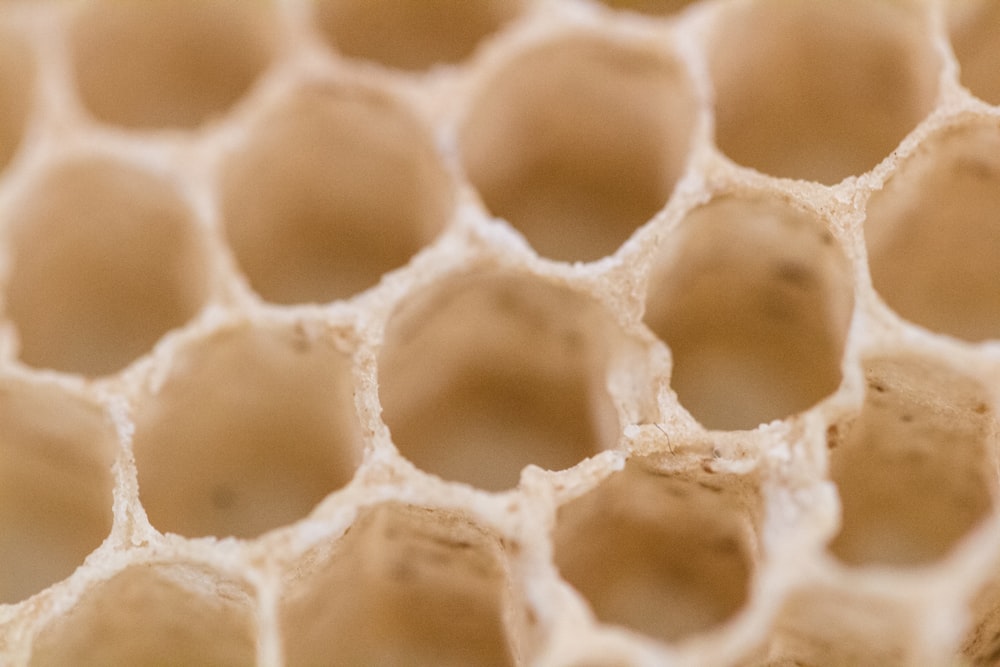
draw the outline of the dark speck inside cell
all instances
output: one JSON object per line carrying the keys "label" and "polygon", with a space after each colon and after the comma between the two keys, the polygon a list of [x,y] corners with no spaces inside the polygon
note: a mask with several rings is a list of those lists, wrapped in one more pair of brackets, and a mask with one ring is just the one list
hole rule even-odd
{"label": "dark speck inside cell", "polygon": [[812,286],[815,282],[815,275],[809,268],[797,262],[781,262],[774,267],[774,275],[781,281],[800,288],[806,289]]}
{"label": "dark speck inside cell", "polygon": [[220,510],[225,510],[230,508],[234,505],[236,498],[235,492],[230,486],[223,484],[215,487],[211,493],[211,502],[213,507]]}

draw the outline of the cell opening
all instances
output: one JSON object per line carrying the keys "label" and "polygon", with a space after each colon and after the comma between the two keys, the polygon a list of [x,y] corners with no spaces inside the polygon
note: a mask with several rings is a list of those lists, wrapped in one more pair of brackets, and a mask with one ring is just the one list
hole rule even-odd
{"label": "cell opening", "polygon": [[835,3],[789,3],[782,0],[764,0],[730,9],[724,14],[710,54],[710,68],[716,91],[717,144],[734,161],[775,176],[806,179],[832,185],[846,177],[866,172],[891,153],[905,136],[931,111],[935,102],[940,65],[925,23],[902,2],[853,0]]}
{"label": "cell opening", "polygon": [[997,212],[1000,208],[1000,123],[980,122],[949,130],[925,140],[920,149],[900,166],[882,190],[873,195],[868,205],[865,233],[873,285],[889,306],[903,317],[929,329],[971,341],[1000,337],[1000,292],[997,288],[996,268],[1000,261],[1000,227],[997,223]]}
{"label": "cell opening", "polygon": [[269,2],[246,2],[242,0],[152,0],[139,3],[98,0],[83,4],[70,30],[70,48],[79,93],[87,109],[100,121],[136,129],[193,128],[225,113],[246,92],[269,63],[277,44],[276,17]]}
{"label": "cell opening", "polygon": [[0,383],[0,548],[0,604],[16,603],[71,575],[90,553],[101,545],[110,532],[112,525],[112,468],[116,444],[114,430],[98,407],[52,386],[23,384],[7,380]]}
{"label": "cell opening", "polygon": [[403,265],[446,226],[453,202],[452,186],[427,131],[406,109],[387,97],[364,89],[317,85],[300,91],[260,121],[248,145],[229,157],[224,168],[222,193],[227,236],[238,260],[255,290],[265,299],[281,303],[322,302],[348,297],[377,283],[383,274]]}
{"label": "cell opening", "polygon": [[413,71],[426,69],[435,65],[458,63],[472,54],[480,43],[500,30],[522,10],[523,0],[374,0],[322,0],[315,4],[315,15],[318,28],[333,47],[346,56],[373,61],[389,67]]}
{"label": "cell opening", "polygon": [[136,413],[135,452],[141,501],[154,528],[190,537],[208,536],[250,538],[305,517],[326,495],[349,483],[360,461],[362,448],[361,431],[353,405],[350,359],[331,342],[294,329],[245,326],[226,327],[178,352],[163,387],[140,403]]}
{"label": "cell opening", "polygon": [[586,598],[599,622],[619,625],[671,643],[720,628],[748,603],[757,560],[755,531],[759,500],[752,480],[729,475],[695,474],[665,475],[630,462],[622,472],[614,473],[594,490],[559,508],[554,536],[555,562],[563,578]]}
{"label": "cell opening", "polygon": [[507,579],[498,538],[458,513],[388,504],[365,512],[317,566],[288,583],[281,603],[280,618],[288,667],[316,665],[499,666],[515,664],[504,631]]}
{"label": "cell opening", "polygon": [[385,421],[401,454],[424,471],[495,492],[516,486],[522,469],[530,463],[551,470],[561,470],[618,443],[618,419],[604,384],[604,348],[616,333],[610,314],[577,293],[534,280],[501,274],[462,276],[404,303],[390,320],[379,362],[379,388]]}
{"label": "cell opening", "polygon": [[1000,23],[1000,6],[990,0],[951,0],[948,2],[950,35],[953,50],[959,62],[961,83],[975,95],[990,104],[1000,105],[1000,79],[997,75],[997,64],[1000,60],[1000,34],[996,28]]}
{"label": "cell opening", "polygon": [[0,27],[0,174],[4,170],[19,149],[31,110],[35,75],[35,63],[29,50],[22,40],[8,28]]}
{"label": "cell opening", "polygon": [[997,484],[996,419],[986,389],[976,382],[929,361],[909,357],[872,360],[866,364],[867,389],[863,411],[831,453],[830,474],[839,489],[842,506],[842,528],[830,545],[831,553],[850,565],[918,566],[941,559],[993,509],[992,489]]}
{"label": "cell opening", "polygon": [[557,260],[592,261],[612,253],[665,205],[686,165],[696,113],[694,93],[681,65],[654,51],[584,36],[547,44],[519,57],[493,78],[474,105],[460,133],[461,153],[467,173],[490,212],[509,221],[540,254]]}
{"label": "cell opening", "polygon": [[837,389],[841,380],[840,362],[853,309],[853,289],[850,266],[840,247],[820,220],[787,204],[761,197],[724,196],[692,212],[657,256],[647,296],[645,322],[672,350],[674,365],[670,382],[684,408],[709,429],[746,429],[805,410]]}
{"label": "cell opening", "polygon": [[599,0],[605,5],[614,9],[631,11],[653,16],[668,16],[679,12],[689,6],[695,4],[696,0]]}
{"label": "cell opening", "polygon": [[30,663],[32,667],[131,665],[184,665],[212,667],[253,665],[256,660],[256,631],[252,593],[247,585],[193,566],[157,564],[132,566],[88,591],[69,612],[44,627],[35,642]]}
{"label": "cell opening", "polygon": [[88,159],[66,163],[50,170],[28,193],[11,214],[8,229],[11,267],[6,288],[7,312],[20,334],[20,358],[29,365],[92,376],[111,374],[149,351],[164,333],[189,321],[200,309],[207,296],[208,255],[190,213],[174,188],[158,177],[108,159]]}

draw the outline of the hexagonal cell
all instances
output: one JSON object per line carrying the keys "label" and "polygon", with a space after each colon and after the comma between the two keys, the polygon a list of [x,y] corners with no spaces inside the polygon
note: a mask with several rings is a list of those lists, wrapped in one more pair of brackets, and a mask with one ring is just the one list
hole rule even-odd
{"label": "hexagonal cell", "polygon": [[326,496],[350,481],[361,458],[360,426],[354,409],[349,359],[332,341],[297,329],[241,325],[224,328],[177,351],[162,387],[142,399],[136,410],[135,452],[141,501],[154,528],[187,536],[234,536],[248,539],[304,517]]}
{"label": "hexagonal cell", "polygon": [[382,93],[362,88],[316,84],[298,91],[259,121],[247,145],[229,157],[224,168],[222,193],[227,236],[240,264],[254,288],[263,298],[280,303],[321,302],[347,297],[377,283],[382,274],[399,267],[437,235],[449,220],[453,199],[452,187],[427,130],[400,104]]}
{"label": "hexagonal cell", "polygon": [[853,309],[853,285],[850,267],[841,248],[819,218],[786,203],[757,196],[723,196],[693,211],[660,250],[650,283],[645,319],[648,325],[672,349],[674,365],[670,383],[686,409],[708,429],[745,429],[804,410],[836,390],[841,380],[840,362]]}
{"label": "hexagonal cell", "polygon": [[91,589],[64,615],[44,627],[36,639],[30,663],[32,667],[131,665],[184,665],[213,667],[253,665],[256,659],[256,635],[253,593],[245,583],[229,579],[200,567],[181,564],[146,564],[132,566]]}
{"label": "hexagonal cell", "polygon": [[67,162],[49,170],[15,208],[8,222],[11,264],[7,287],[7,315],[15,322],[20,336],[20,359],[34,366],[95,376],[113,373],[148,351],[166,331],[182,325],[199,311],[207,295],[208,255],[187,207],[173,187],[153,174],[105,158]]}
{"label": "hexagonal cell", "polygon": [[442,477],[496,492],[517,485],[522,468],[530,463],[552,470],[564,469],[618,442],[618,419],[605,387],[604,366],[608,342],[619,334],[609,313],[578,293],[529,278],[503,274],[482,274],[457,277],[403,303],[390,320],[379,362],[379,388],[384,418],[401,453],[419,468]]}
{"label": "hexagonal cell", "polygon": [[1000,337],[1000,294],[996,281],[996,268],[1000,260],[1000,228],[995,222],[1000,205],[1000,124],[996,120],[975,122],[943,131],[927,139],[921,149],[900,166],[882,190],[873,195],[868,205],[865,233],[873,284],[886,303],[902,316],[929,329],[972,341]]}
{"label": "hexagonal cell", "polygon": [[19,147],[29,116],[34,85],[35,68],[33,59],[27,45],[9,28],[0,25],[0,172],[8,165]]}
{"label": "hexagonal cell", "polygon": [[599,621],[622,626],[672,643],[719,628],[747,604],[758,557],[754,531],[759,518],[759,499],[753,479],[700,471],[681,474],[660,473],[631,461],[624,470],[613,474],[592,491],[559,508],[554,536],[556,564],[562,576],[586,598]]}
{"label": "hexagonal cell", "polygon": [[82,5],[70,29],[70,48],[79,93],[88,110],[101,121],[136,129],[191,128],[222,114],[245,93],[268,64],[276,45],[275,15],[268,1],[248,2],[241,0],[155,0],[138,3],[106,0],[90,0]]}
{"label": "hexagonal cell", "polygon": [[279,615],[288,667],[316,665],[459,666],[471,665],[498,666],[515,664],[504,631],[507,581],[499,538],[457,512],[389,504],[365,511],[329,553],[310,559],[287,584]]}
{"label": "hexagonal cell", "polygon": [[112,526],[112,467],[116,446],[115,433],[110,422],[96,405],[53,386],[2,380],[0,384],[0,549],[0,604],[18,602],[69,576],[109,534]]}
{"label": "hexagonal cell", "polygon": [[407,70],[421,70],[440,64],[457,63],[470,56],[481,42],[500,29],[520,12],[524,0],[320,0],[314,4],[317,27],[334,48],[347,56],[369,60],[391,67]]}
{"label": "hexagonal cell", "polygon": [[974,95],[991,104],[1000,105],[1000,79],[997,75],[997,64],[1000,60],[1000,5],[990,0],[949,0],[947,5],[952,48],[959,62],[961,71],[961,81]]}
{"label": "hexagonal cell", "polygon": [[654,16],[666,16],[677,13],[696,2],[696,0],[599,0],[604,4],[615,9],[631,11]]}
{"label": "hexagonal cell", "polygon": [[589,262],[614,252],[630,235],[665,205],[685,167],[696,113],[695,96],[681,65],[665,55],[647,48],[612,42],[593,36],[577,36],[542,45],[512,61],[491,80],[473,106],[461,132],[461,151],[467,173],[489,210],[513,224],[540,254],[559,260]]}
{"label": "hexagonal cell", "polygon": [[863,411],[854,423],[839,429],[839,437],[831,441],[830,473],[840,492],[842,507],[842,528],[830,545],[831,552],[844,562],[854,565],[881,564],[899,566],[924,565],[943,557],[992,511],[993,503],[992,489],[997,483],[997,424],[986,389],[978,383],[931,361],[908,357],[874,359],[865,364],[868,383]]}
{"label": "hexagonal cell", "polygon": [[835,582],[823,581],[804,582],[788,592],[772,631],[769,653],[765,658],[747,663],[747,667],[821,666],[845,667],[859,665],[885,667],[904,667],[912,665],[965,665],[943,659],[939,652],[931,659],[927,654],[927,609],[920,596],[908,596],[897,588],[895,595],[885,593],[885,587],[866,585],[865,578],[853,579],[847,578]]}
{"label": "hexagonal cell", "polygon": [[912,6],[891,0],[846,0],[836,3],[789,3],[782,0],[759,0],[728,8],[719,25],[709,59],[716,90],[717,143],[722,151],[737,162],[775,176],[808,179],[830,184],[870,169],[893,151],[902,139],[934,108],[940,65],[925,23]]}

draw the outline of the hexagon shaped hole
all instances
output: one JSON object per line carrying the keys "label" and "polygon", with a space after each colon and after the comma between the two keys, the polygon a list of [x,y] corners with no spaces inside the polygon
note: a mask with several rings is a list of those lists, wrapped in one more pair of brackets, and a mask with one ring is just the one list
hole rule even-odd
{"label": "hexagon shaped hole", "polygon": [[18,602],[71,575],[87,556],[105,540],[112,528],[112,466],[116,452],[116,435],[110,420],[95,403],[52,385],[2,380],[0,384],[0,605]]}
{"label": "hexagon shaped hole", "polygon": [[504,627],[508,583],[499,538],[458,512],[389,504],[365,510],[329,553],[311,555],[287,583],[279,610],[288,667],[378,665],[453,667],[476,665],[501,667],[515,664]]}
{"label": "hexagon shaped hole", "polygon": [[644,321],[672,349],[674,365],[670,382],[681,402],[696,419],[709,429],[746,429],[805,410],[837,389],[841,380],[841,358],[853,310],[853,280],[849,263],[839,245],[820,219],[783,201],[762,196],[724,196],[694,210],[657,253],[649,288]]}
{"label": "hexagon shaped hole", "polygon": [[86,108],[100,121],[137,129],[192,128],[226,112],[248,89],[268,64],[277,45],[276,16],[268,0],[245,2],[241,0],[145,0],[139,3],[110,0],[93,0],[79,4],[68,36],[78,90]]}
{"label": "hexagon shaped hole", "polygon": [[940,64],[930,29],[916,5],[888,0],[842,0],[835,3],[759,0],[728,5],[721,18],[709,57],[716,93],[717,144],[734,161],[775,176],[813,180],[828,184],[868,171],[891,153],[932,109],[936,101]]}
{"label": "hexagon shaped hole", "polygon": [[404,302],[391,317],[379,359],[379,389],[385,421],[401,454],[424,471],[495,492],[517,485],[521,469],[530,463],[552,470],[568,468],[583,459],[618,444],[618,418],[606,389],[604,361],[611,337],[621,335],[609,312],[580,294],[534,279],[502,273],[458,275]]}
{"label": "hexagon shaped hole", "polygon": [[250,538],[305,517],[325,496],[350,482],[361,459],[361,431],[353,403],[349,357],[321,334],[314,336],[299,328],[235,324],[189,343],[177,353],[161,387],[141,400],[136,411],[135,452],[141,501],[154,528],[190,537],[211,536]]}
{"label": "hexagon shaped hole", "polygon": [[630,462],[623,471],[614,473],[593,490],[559,508],[554,536],[555,561],[563,578],[585,597],[599,621],[619,625],[667,642],[676,642],[720,628],[748,604],[758,557],[755,532],[760,512],[760,499],[753,479],[704,473],[661,474],[639,462]]}
{"label": "hexagon shaped hole", "polygon": [[13,209],[7,229],[11,263],[6,288],[6,314],[16,325],[20,338],[20,358],[29,365],[92,376],[108,375],[148,352],[165,332],[186,323],[200,310],[208,295],[209,255],[188,206],[173,185],[158,176],[108,158],[90,158],[58,164],[43,175]]}
{"label": "hexagon shaped hole", "polygon": [[254,664],[256,659],[255,601],[249,585],[198,566],[182,564],[145,564],[133,566],[94,586],[66,613],[42,629],[34,644],[30,667],[57,667],[70,664],[82,667],[101,667],[111,665],[189,665],[193,667],[237,667]]}
{"label": "hexagon shaped hole", "polygon": [[238,261],[254,289],[265,299],[279,303],[325,302],[351,296],[378,283],[382,274],[402,266],[444,228],[450,218],[453,201],[452,185],[427,130],[407,108],[387,95],[365,88],[316,83],[296,91],[260,119],[246,143],[226,158],[221,182],[226,235]]}
{"label": "hexagon shaped hole", "polygon": [[874,193],[868,204],[865,233],[873,285],[889,306],[902,316],[929,329],[970,341],[1000,338],[1000,292],[997,288],[996,268],[1000,260],[1000,225],[996,223],[1000,202],[1000,124],[995,120],[969,122],[947,129],[925,140],[920,149],[899,166],[881,191]]}
{"label": "hexagon shaped hole", "polygon": [[527,51],[494,75],[472,106],[459,136],[465,170],[489,211],[511,223],[541,255],[564,261],[593,261],[615,252],[636,230],[664,207],[686,165],[697,110],[693,90],[680,64],[671,55],[655,50],[585,35],[561,39]]}
{"label": "hexagon shaped hole", "polygon": [[867,389],[864,406],[857,420],[840,428],[830,455],[830,474],[839,489],[842,506],[842,528],[830,545],[831,553],[850,565],[888,565],[898,567],[926,565],[945,557],[959,542],[993,512],[997,481],[997,421],[988,390],[977,382],[933,361],[912,357],[884,357],[866,362]]}

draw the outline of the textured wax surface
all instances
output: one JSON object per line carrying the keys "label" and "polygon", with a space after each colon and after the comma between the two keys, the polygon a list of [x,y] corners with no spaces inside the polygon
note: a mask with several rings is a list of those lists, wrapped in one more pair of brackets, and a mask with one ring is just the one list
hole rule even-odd
{"label": "textured wax surface", "polygon": [[1000,665],[1000,395],[1000,13],[994,0],[387,0],[0,0],[0,664],[25,667],[72,665],[693,667]]}

